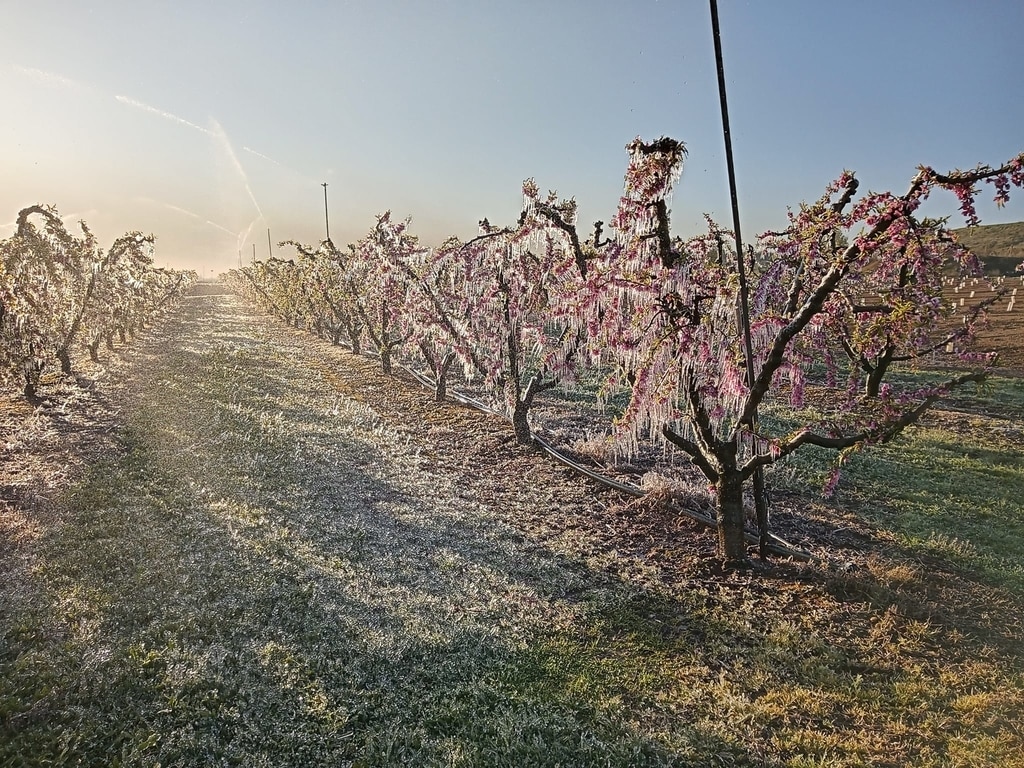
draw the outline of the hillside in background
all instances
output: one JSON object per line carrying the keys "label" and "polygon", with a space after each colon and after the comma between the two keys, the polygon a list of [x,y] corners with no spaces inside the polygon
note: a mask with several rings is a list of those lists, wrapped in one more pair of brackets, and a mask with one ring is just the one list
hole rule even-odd
{"label": "hillside in background", "polygon": [[986,262],[986,272],[1000,274],[1014,274],[1017,266],[1024,260],[1024,222],[983,225],[971,228],[962,228],[954,230],[960,241],[969,247]]}

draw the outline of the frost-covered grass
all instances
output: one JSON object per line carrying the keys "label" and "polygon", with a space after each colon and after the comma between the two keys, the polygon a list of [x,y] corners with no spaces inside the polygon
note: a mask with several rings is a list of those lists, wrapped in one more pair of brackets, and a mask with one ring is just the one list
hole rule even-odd
{"label": "frost-covered grass", "polygon": [[[92,466],[59,501],[57,515],[33,545],[31,574],[0,596],[0,765],[331,766],[1013,765],[1024,742],[1017,717],[1024,704],[1024,671],[1010,646],[1012,624],[970,613],[977,621],[956,626],[957,613],[930,615],[928,571],[876,558],[865,569],[841,574],[795,569],[776,579],[735,575],[659,585],[632,577],[627,552],[592,553],[582,527],[543,540],[515,523],[538,499],[571,522],[576,499],[560,488],[530,489],[527,477],[510,478],[502,490],[481,494],[466,456],[440,454],[429,440],[332,386],[328,370],[344,362],[342,352],[310,365],[311,343],[268,320],[247,315],[232,297],[195,297],[103,384],[120,413],[119,448]],[[947,594],[970,595],[1006,614],[1016,605],[1002,591],[976,592],[948,575]]]}

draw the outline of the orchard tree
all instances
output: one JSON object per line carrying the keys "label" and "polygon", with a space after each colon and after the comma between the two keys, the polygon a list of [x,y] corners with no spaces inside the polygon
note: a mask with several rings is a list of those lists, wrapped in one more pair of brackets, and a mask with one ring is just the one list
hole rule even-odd
{"label": "orchard tree", "polygon": [[[7,365],[22,369],[25,397],[34,398],[40,375],[52,357],[58,361],[64,375],[72,373],[71,354],[82,333],[89,316],[102,312],[103,295],[97,295],[97,287],[103,284],[105,271],[120,259],[143,258],[152,246],[153,238],[132,231],[118,238],[106,253],[100,248],[85,222],[80,222],[81,236],[76,236],[68,232],[53,206],[34,205],[19,211],[16,233],[2,244],[5,278],[16,301],[9,302],[9,316],[4,318]],[[41,219],[42,227],[36,226],[34,219]]]}
{"label": "orchard tree", "polygon": [[[707,479],[716,499],[720,553],[727,564],[746,561],[743,490],[754,473],[808,444],[838,451],[842,460],[850,450],[888,441],[917,420],[935,401],[959,385],[984,378],[990,357],[967,360],[974,368],[936,385],[884,383],[894,361],[916,359],[946,339],[931,332],[952,311],[938,299],[945,271],[971,269],[971,258],[941,221],[916,216],[921,203],[936,189],[955,192],[970,225],[978,222],[973,205],[980,181],[992,181],[999,204],[1006,201],[1010,187],[1024,184],[1024,154],[1002,166],[941,174],[922,166],[905,194],[868,194],[858,199],[855,176],[845,172],[815,204],[801,207],[786,232],[767,237],[749,260],[749,316],[754,377],[748,386],[735,254],[726,253],[719,230],[684,243],[671,238],[667,199],[681,170],[686,150],[680,142],[664,138],[649,144],[638,139],[627,147],[630,155],[624,193],[612,225],[616,236],[587,262],[587,285],[572,313],[588,331],[592,360],[611,365],[605,388],[628,387],[630,399],[615,431],[626,451],[634,450],[640,439],[661,437],[686,454]],[[801,408],[810,370],[823,360],[827,393],[816,405],[821,415],[784,434],[772,434],[756,419],[759,408],[779,401]],[[828,486],[838,479],[838,461]]]}
{"label": "orchard tree", "polygon": [[259,261],[238,271],[252,293],[259,297],[259,302],[291,326],[300,327],[308,312],[308,306],[304,295],[306,288],[302,273],[293,260],[286,260],[272,258],[265,261]]}
{"label": "orchard tree", "polygon": [[2,373],[5,380],[19,379],[25,396],[31,400],[35,398],[39,379],[50,358],[46,321],[47,308],[60,300],[59,274],[52,264],[42,258],[35,258],[39,252],[27,246],[26,238],[15,235],[0,242],[0,343],[2,347]]}
{"label": "orchard tree", "polygon": [[394,221],[389,210],[377,217],[377,221],[371,231],[352,247],[352,261],[365,277],[357,306],[358,315],[368,336],[379,354],[383,373],[392,373],[392,357],[406,342],[408,335],[403,329],[401,318],[409,285],[408,263],[422,254],[425,249],[420,245],[417,237],[408,232],[409,221]]}
{"label": "orchard tree", "polygon": [[170,304],[185,293],[188,288],[198,282],[199,276],[195,270],[173,270],[161,268],[154,268],[146,271],[142,279],[141,300],[138,304],[132,306],[132,310],[127,314],[130,329],[136,327],[136,320],[140,325],[144,317],[159,315]]}
{"label": "orchard tree", "polygon": [[[104,257],[87,225],[80,221],[81,236],[75,236],[67,231],[55,208],[51,206],[34,205],[19,212],[16,234],[8,241],[7,259],[27,302],[35,304],[36,314],[31,343],[38,358],[52,353],[60,363],[62,373],[71,374],[71,350],[80,330],[100,274],[112,257]],[[42,219],[42,227],[37,227],[32,217]]]}
{"label": "orchard tree", "polygon": [[523,183],[524,206],[515,227],[495,228],[485,218],[481,223],[481,235],[465,243],[448,242],[446,258],[452,259],[451,268],[462,279],[463,289],[456,293],[458,303],[448,315],[465,320],[454,339],[456,356],[462,361],[467,377],[478,376],[512,422],[517,441],[523,445],[532,441],[528,415],[537,395],[554,387],[574,370],[577,333],[568,334],[559,321],[556,308],[582,287],[580,249],[575,229],[577,211],[575,199],[560,200],[554,191],[543,198],[532,178]]}
{"label": "orchard tree", "polygon": [[85,339],[92,360],[97,361],[99,344],[105,340],[108,348],[113,348],[113,335],[120,331],[122,339],[140,323],[146,311],[145,303],[147,284],[147,275],[152,269],[152,237],[144,238],[138,233],[129,233],[116,240],[100,268],[93,270],[93,290],[82,319]]}
{"label": "orchard tree", "polygon": [[435,249],[423,249],[399,265],[408,279],[404,308],[400,318],[403,331],[410,345],[417,349],[434,378],[435,401],[440,402],[446,400],[448,375],[459,358],[459,349],[477,373],[486,370],[467,342],[470,337],[464,299],[464,279],[459,268],[458,250],[463,245],[459,239],[452,237]]}
{"label": "orchard tree", "polygon": [[307,301],[310,309],[330,337],[332,344],[338,345],[345,336],[352,351],[356,354],[360,354],[363,324],[358,311],[358,305],[363,277],[355,260],[338,250],[331,240],[322,241],[315,250],[296,241],[287,240],[279,243],[279,247],[292,246],[298,251],[305,265],[304,272]]}
{"label": "orchard tree", "polygon": [[[958,349],[960,361],[985,362],[962,352],[970,347],[977,325],[1006,289],[998,289],[984,276],[981,262],[946,229],[946,219],[919,218],[911,211],[889,225],[882,244],[874,247],[874,256],[862,269],[851,269],[835,291],[823,336],[834,344],[820,349],[833,374],[836,368],[835,355],[846,359],[865,397],[878,398],[888,371],[894,363],[915,365],[941,351]],[[808,282],[822,279],[825,270],[850,248],[850,233],[880,218],[892,202],[892,194],[870,196],[848,211],[859,187],[855,176],[845,172],[814,205],[802,205],[799,212],[790,214],[791,225],[785,232],[762,234],[760,258],[782,270],[788,285],[781,315],[792,316]],[[962,308],[948,305],[943,297],[944,282],[953,279],[963,282],[970,277],[985,283],[991,297]]]}

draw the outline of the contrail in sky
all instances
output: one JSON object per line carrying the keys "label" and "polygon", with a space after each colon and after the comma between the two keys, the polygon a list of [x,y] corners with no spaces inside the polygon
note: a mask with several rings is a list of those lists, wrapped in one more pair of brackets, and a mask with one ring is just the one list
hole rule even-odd
{"label": "contrail in sky", "polygon": [[[214,138],[219,142],[242,181],[245,190],[259,215],[243,236],[211,221],[205,219],[206,223],[227,233],[237,235],[244,241],[256,220],[266,219],[249,183],[248,177],[224,129],[215,119],[211,119],[212,128],[206,128],[170,112],[120,94],[115,94],[114,99],[123,104],[187,127]],[[92,90],[91,87],[66,77],[35,68],[13,65],[14,70],[46,85],[79,90]],[[245,146],[244,150],[282,168],[288,168],[271,157]],[[168,207],[190,216],[201,219],[199,215],[164,203]],[[9,225],[0,225],[0,229],[6,229]]]}
{"label": "contrail in sky", "polygon": [[209,220],[205,219],[205,223],[214,227],[230,235],[235,235],[236,233],[223,226]]}
{"label": "contrail in sky", "polygon": [[213,131],[209,130],[167,111],[159,109],[127,97],[122,95],[115,95],[115,99],[122,103],[178,123],[189,127],[208,135],[215,135]]}
{"label": "contrail in sky", "polygon": [[173,211],[203,222],[232,236],[236,236],[237,233],[194,212],[172,204],[148,198],[138,198],[145,202],[159,205]]}
{"label": "contrail in sky", "polygon": [[243,182],[244,187],[259,215],[259,219],[265,220],[263,213],[255,197],[249,184],[247,175],[234,150],[224,130],[216,120],[211,120],[215,130],[209,132],[213,135],[221,142],[222,146],[230,159]]}
{"label": "contrail in sky", "polygon": [[273,164],[293,174],[308,183],[315,184],[319,183],[311,177],[292,168],[248,146],[242,146],[243,150],[255,156]]}
{"label": "contrail in sky", "polygon": [[[123,95],[114,95],[114,99],[121,103],[185,126],[214,137],[223,138],[236,168],[240,169],[240,165],[219,125],[216,126],[220,133],[203,127],[175,114]],[[12,69],[45,85],[65,88],[82,91],[94,91],[92,87],[67,77],[39,69],[14,64]],[[284,169],[292,170],[273,158],[247,146],[242,146],[243,150]],[[246,174],[242,173],[244,179]]]}
{"label": "contrail in sky", "polygon": [[201,220],[202,218],[200,215],[186,209],[164,202],[142,198],[147,202],[151,202],[159,204],[168,209],[182,214],[192,218]]}
{"label": "contrail in sky", "polygon": [[240,251],[242,246],[249,236],[254,225],[262,218],[262,213],[261,216],[251,221],[246,229],[237,233],[237,246]]}
{"label": "contrail in sky", "polygon": [[61,75],[34,68],[26,67],[18,65],[12,65],[15,70],[36,80],[46,85],[55,86],[78,90],[90,90],[89,86]]}
{"label": "contrail in sky", "polygon": [[243,146],[242,149],[245,151],[265,160],[281,167],[285,167],[283,164],[276,160],[247,146]]}

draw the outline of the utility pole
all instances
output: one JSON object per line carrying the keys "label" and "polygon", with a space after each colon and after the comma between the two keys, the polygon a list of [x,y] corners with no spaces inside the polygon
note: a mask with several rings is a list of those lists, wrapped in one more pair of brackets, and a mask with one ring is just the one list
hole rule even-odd
{"label": "utility pole", "polygon": [[253,254],[252,259],[252,263],[255,264],[256,258],[256,246],[254,242],[252,245],[252,250]]}
{"label": "utility pole", "polygon": [[269,258],[273,258],[272,247],[271,232],[270,228],[267,229],[268,243],[268,248]]}
{"label": "utility pole", "polygon": [[[716,61],[729,186],[730,190],[737,265],[737,273],[740,303],[739,316],[745,356],[747,385],[753,388],[755,376],[749,313],[748,290],[740,225],[737,189],[726,93],[726,84],[718,13],[717,0],[709,0]],[[768,499],[764,481],[763,469],[758,466],[753,475],[754,497],[759,533],[759,547],[761,556],[766,557],[768,542]],[[748,427],[756,433],[758,422],[756,410]]]}
{"label": "utility pole", "polygon": [[330,242],[329,225],[328,200],[327,193],[327,189],[328,185],[325,181],[321,186],[323,186],[324,190],[325,217],[327,241]]}

